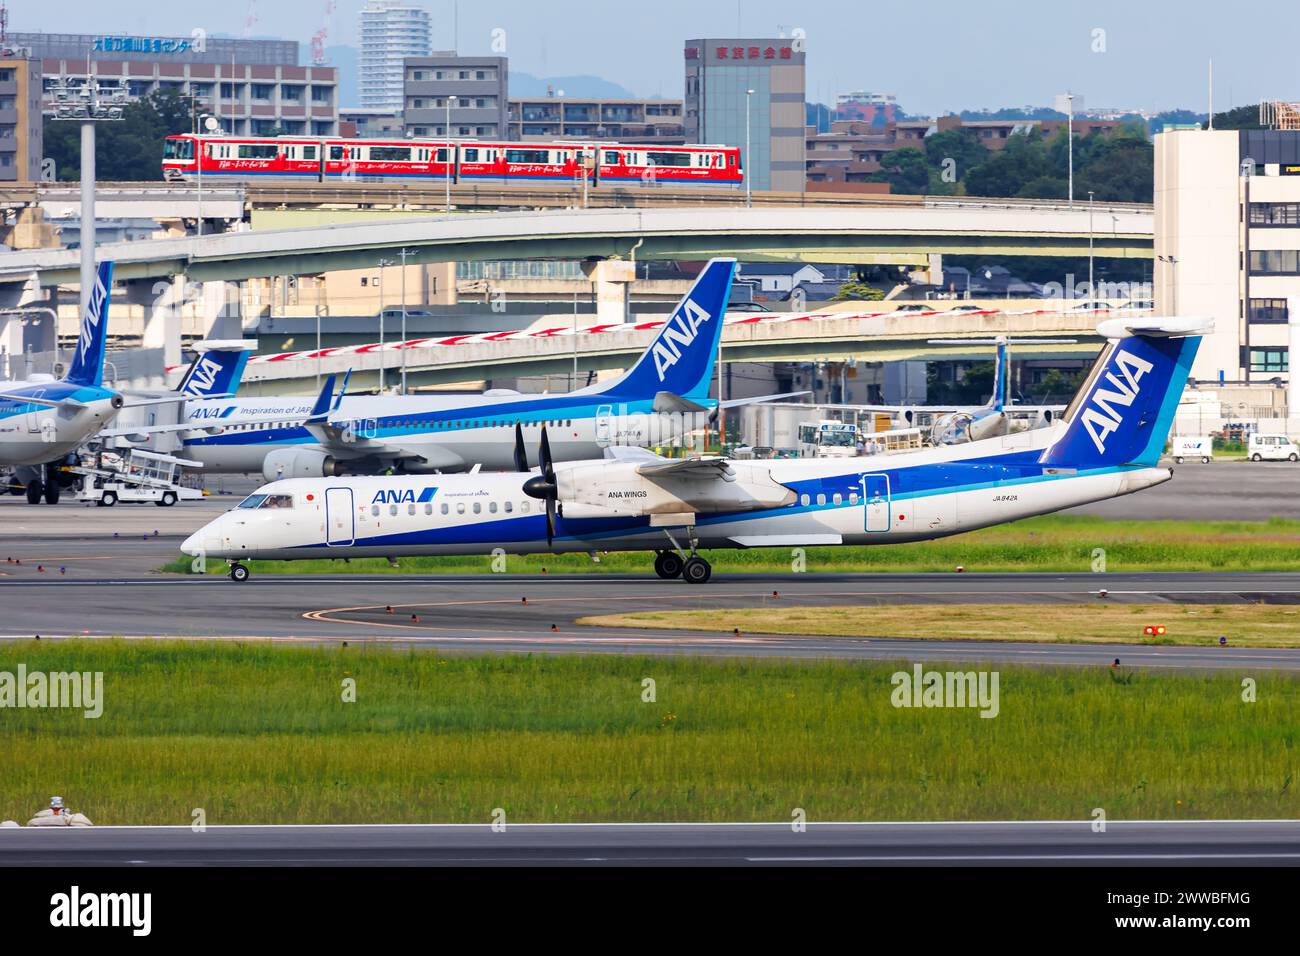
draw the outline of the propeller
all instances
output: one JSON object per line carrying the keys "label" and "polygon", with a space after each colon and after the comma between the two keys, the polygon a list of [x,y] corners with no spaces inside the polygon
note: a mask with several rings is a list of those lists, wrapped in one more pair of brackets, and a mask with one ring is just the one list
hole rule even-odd
{"label": "propeller", "polygon": [[526,452],[522,430],[521,423],[516,422],[514,447],[514,467],[517,472],[524,473],[529,471]]}
{"label": "propeller", "polygon": [[[531,497],[544,500],[546,504],[547,542],[549,547],[553,542],[556,526],[556,505],[558,493],[556,479],[547,432],[544,425],[541,434],[539,460],[541,473],[528,479],[523,486],[523,491]],[[516,447],[516,456],[522,447],[522,437],[519,437]]]}

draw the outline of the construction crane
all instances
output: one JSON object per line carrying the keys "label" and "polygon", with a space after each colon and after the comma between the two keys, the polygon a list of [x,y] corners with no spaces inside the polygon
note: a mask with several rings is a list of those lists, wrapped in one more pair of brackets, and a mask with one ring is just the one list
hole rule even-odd
{"label": "construction crane", "polygon": [[328,36],[331,19],[336,7],[336,0],[327,0],[324,13],[324,18],[321,26],[311,37],[311,58],[312,64],[318,66],[325,63],[325,42]]}
{"label": "construction crane", "polygon": [[1282,101],[1262,101],[1259,108],[1259,118],[1261,126],[1281,130],[1300,130],[1300,104]]}

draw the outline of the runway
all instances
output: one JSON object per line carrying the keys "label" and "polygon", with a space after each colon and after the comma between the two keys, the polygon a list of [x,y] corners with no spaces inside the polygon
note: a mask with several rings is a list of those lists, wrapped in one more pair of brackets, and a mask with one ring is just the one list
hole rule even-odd
{"label": "runway", "polygon": [[103,827],[70,829],[0,828],[0,866],[205,866],[307,865],[316,866],[483,865],[854,865],[1125,866],[1271,866],[1300,864],[1300,821],[1157,821],[1109,822],[1104,833],[1094,832],[1091,821],[927,823],[810,823],[800,832],[789,823],[734,824],[508,824],[499,833],[489,825],[210,826],[198,833],[187,827]]}
{"label": "runway", "polygon": [[310,644],[356,644],[423,647],[444,652],[608,653],[909,661],[949,660],[1103,667],[1119,656],[1125,665],[1164,669],[1300,669],[1300,650],[1223,646],[1128,645],[884,639],[875,636],[831,637],[593,627],[576,624],[577,618],[609,611],[896,604],[1028,603],[1049,608],[1061,603],[1300,603],[1300,574],[1092,574],[742,575],[720,576],[704,587],[640,576],[596,574],[542,577],[501,575],[348,577],[263,575],[241,585],[218,577],[105,578],[89,582],[52,577],[0,579],[0,599],[6,607],[2,639],[94,637],[261,639]]}

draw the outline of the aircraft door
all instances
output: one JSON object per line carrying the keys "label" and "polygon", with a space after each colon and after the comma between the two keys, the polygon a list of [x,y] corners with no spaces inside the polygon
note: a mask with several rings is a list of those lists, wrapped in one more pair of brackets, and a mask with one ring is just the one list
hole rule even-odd
{"label": "aircraft door", "polygon": [[599,405],[597,409],[595,430],[597,444],[602,447],[608,447],[613,441],[613,410],[612,405]]}
{"label": "aircraft door", "polygon": [[[47,410],[47,406],[36,405],[32,405],[32,410],[25,415],[28,433],[37,434],[41,432],[41,413]],[[32,396],[36,398],[43,398],[45,394],[44,388],[33,391]]]}
{"label": "aircraft door", "polygon": [[331,546],[349,546],[354,543],[355,537],[353,491],[349,488],[328,488],[325,495],[326,517],[326,545]]}
{"label": "aircraft door", "polygon": [[868,532],[889,532],[891,523],[891,507],[888,475],[881,474],[864,474],[861,479],[864,502],[864,530]]}

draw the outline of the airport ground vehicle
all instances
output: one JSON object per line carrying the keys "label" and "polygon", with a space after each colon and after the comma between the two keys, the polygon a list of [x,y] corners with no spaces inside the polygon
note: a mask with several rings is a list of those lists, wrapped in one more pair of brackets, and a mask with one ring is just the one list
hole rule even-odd
{"label": "airport ground vehicle", "polygon": [[80,501],[94,501],[97,506],[111,507],[117,503],[153,503],[167,508],[182,500],[198,500],[204,496],[199,490],[181,485],[179,479],[182,467],[193,466],[195,462],[132,448],[124,456],[101,454],[93,467],[77,466],[66,469],[83,477],[82,486],[75,497]]}
{"label": "airport ground vehicle", "polygon": [[857,428],[855,424],[830,420],[822,420],[817,422],[801,422],[798,427],[799,452],[801,457],[817,457],[821,458],[842,457],[852,457],[859,454]]}
{"label": "airport ground vehicle", "polygon": [[1186,458],[1200,458],[1203,463],[1209,463],[1212,459],[1212,439],[1208,436],[1189,437],[1185,436],[1178,436],[1173,439],[1172,455],[1176,464],[1182,464]]}
{"label": "airport ground vehicle", "polygon": [[1300,448],[1288,436],[1281,434],[1265,434],[1255,433],[1250,435],[1247,448],[1248,457],[1252,461],[1288,461],[1295,462],[1300,460]]}
{"label": "airport ground vehicle", "polygon": [[226,179],[286,179],[300,182],[381,181],[424,182],[434,185],[450,182],[544,183],[571,184],[586,178],[593,187],[606,182],[621,185],[645,184],[738,186],[744,182],[742,161],[739,148],[713,145],[653,146],[595,142],[548,142],[423,139],[388,140],[298,137],[246,137],[186,133],[166,137],[161,172],[168,181],[185,180],[201,174]]}
{"label": "airport ground vehicle", "polygon": [[[1132,493],[1171,479],[1171,470],[1157,466],[1201,338],[1214,327],[1208,318],[1135,318],[1103,321],[1097,331],[1109,341],[1064,418],[1047,427],[994,438],[870,459],[735,460],[724,457],[666,459],[642,448],[621,448],[605,459],[555,463],[545,429],[541,430],[537,470],[530,470],[521,424],[515,423],[512,472],[376,477],[301,478],[271,482],[193,534],[181,545],[185,554],[229,562],[232,581],[248,579],[247,559],[279,560],[510,553],[654,551],[656,574],[700,584],[710,580],[711,567],[697,549],[858,545],[927,540]],[[1127,384],[1129,403],[1120,406],[1111,398],[1116,380]]]}

